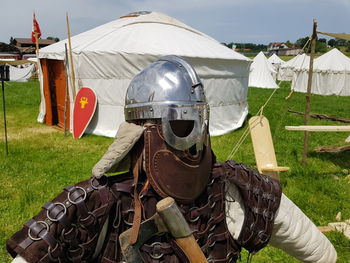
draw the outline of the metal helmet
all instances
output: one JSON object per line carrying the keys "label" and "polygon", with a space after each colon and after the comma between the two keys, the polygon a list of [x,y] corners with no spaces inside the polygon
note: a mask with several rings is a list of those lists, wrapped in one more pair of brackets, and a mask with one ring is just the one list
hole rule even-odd
{"label": "metal helmet", "polygon": [[[125,105],[125,120],[142,120],[161,119],[163,137],[170,146],[178,150],[184,150],[196,145],[196,150],[202,150],[204,140],[208,130],[209,107],[206,100],[202,83],[192,66],[182,58],[174,55],[162,57],[157,61],[149,65],[134,77],[129,86],[126,94]],[[191,130],[184,135],[180,135],[174,131],[174,124],[178,121],[190,121],[191,125]]]}

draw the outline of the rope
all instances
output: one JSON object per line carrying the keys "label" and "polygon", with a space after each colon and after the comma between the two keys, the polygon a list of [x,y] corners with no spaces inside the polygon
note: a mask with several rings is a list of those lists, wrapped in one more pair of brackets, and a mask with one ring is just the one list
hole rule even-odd
{"label": "rope", "polygon": [[244,131],[238,142],[237,142],[230,153],[226,159],[229,160],[234,156],[248,135],[249,133],[249,127],[247,127]]}
{"label": "rope", "polygon": [[[230,153],[226,159],[229,160],[234,156],[246,138],[249,134],[249,125],[244,131],[242,135],[239,139],[235,146],[233,148]],[[275,88],[269,97],[266,101],[260,108],[256,114],[253,116],[263,115],[263,111],[265,107],[266,107],[277,90],[279,88]]]}
{"label": "rope", "polygon": [[[244,131],[243,133],[236,144],[235,145],[226,159],[229,160],[232,158],[233,160],[233,158],[248,135],[249,133],[249,125]],[[280,86],[280,84],[282,81],[283,80],[278,80],[277,85],[278,87],[274,89],[270,96],[269,97],[266,101],[260,108],[256,114],[253,116],[258,116],[258,115],[262,116],[263,114],[264,109],[269,103],[275,93]],[[309,38],[301,50],[298,54],[302,54],[302,53],[309,43],[310,43],[311,37],[309,37]],[[295,90],[291,90],[290,94],[284,99],[289,99],[294,91]],[[305,59],[304,57],[302,64],[303,64]]]}

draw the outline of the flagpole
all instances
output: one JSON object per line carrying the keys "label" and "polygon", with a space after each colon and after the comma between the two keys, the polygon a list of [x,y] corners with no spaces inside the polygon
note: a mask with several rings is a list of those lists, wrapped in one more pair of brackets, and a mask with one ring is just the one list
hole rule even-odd
{"label": "flagpole", "polygon": [[67,12],[66,14],[67,32],[68,38],[69,54],[70,58],[71,78],[71,82],[73,93],[73,99],[74,99],[76,95],[75,80],[74,66],[73,61],[72,48],[71,44],[70,29],[68,14]]}
{"label": "flagpole", "polygon": [[[39,60],[39,52],[38,33],[36,29],[35,28],[34,33],[36,46],[35,55],[36,53],[37,63],[37,72],[39,72],[40,63]],[[36,22],[36,16],[34,10],[33,12],[33,17]]]}
{"label": "flagpole", "polygon": [[[38,53],[39,47],[38,38],[38,34],[36,30],[34,32],[35,37],[36,49],[36,54],[38,60]],[[33,17],[36,22],[36,16],[34,10],[33,12]]]}

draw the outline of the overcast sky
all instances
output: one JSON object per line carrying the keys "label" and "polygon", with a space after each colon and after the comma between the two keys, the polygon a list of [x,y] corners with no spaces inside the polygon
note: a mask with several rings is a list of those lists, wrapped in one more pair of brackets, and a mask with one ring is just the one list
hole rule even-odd
{"label": "overcast sky", "polygon": [[310,35],[312,30],[312,20],[317,19],[319,31],[342,33],[350,33],[350,0],[167,0],[51,0],[0,0],[0,42],[9,43],[10,37],[30,37],[32,25],[32,14],[34,9],[44,38],[51,36],[63,39],[67,38],[66,21],[66,12],[68,12],[72,36],[83,32],[132,12],[144,10],[162,12],[179,20],[198,30],[203,32],[221,42],[229,43],[231,42],[265,44],[272,42],[284,42],[288,40],[294,43],[297,39]]}

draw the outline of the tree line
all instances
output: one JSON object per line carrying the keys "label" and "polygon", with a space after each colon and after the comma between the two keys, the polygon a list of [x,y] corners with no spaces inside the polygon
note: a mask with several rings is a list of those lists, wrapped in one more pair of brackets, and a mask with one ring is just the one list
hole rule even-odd
{"label": "tree line", "polygon": [[[323,53],[328,51],[329,48],[340,48],[347,52],[350,52],[350,41],[345,40],[336,38],[333,38],[328,40],[325,38],[318,38],[316,43],[316,47],[315,51],[319,53]],[[231,49],[234,47],[237,49],[242,50],[248,50],[252,52],[256,52],[257,53],[261,51],[267,51],[267,49],[268,45],[261,44],[247,43],[238,43],[233,42],[229,43],[221,43]],[[305,38],[300,38],[294,43],[293,43],[288,40],[283,43],[287,46],[291,48],[303,48],[306,44],[309,38],[310,37],[303,37]],[[306,50],[307,53],[310,50]]]}
{"label": "tree line", "polygon": [[[316,44],[316,46],[315,51],[321,53],[327,52],[328,47],[333,48],[345,48],[343,49],[347,52],[350,52],[350,41],[345,40],[336,38],[333,38],[328,40],[325,38],[318,38]],[[295,44],[299,46],[300,47],[304,47],[307,42],[309,38],[310,37],[305,37],[297,40]]]}

